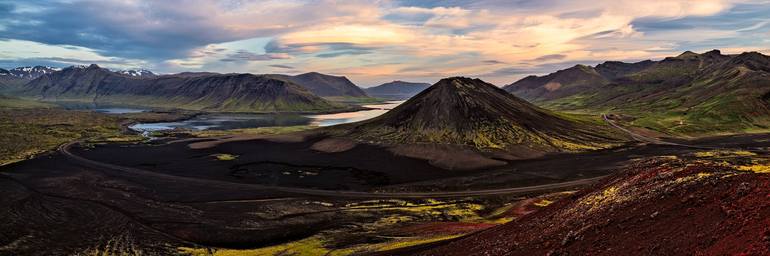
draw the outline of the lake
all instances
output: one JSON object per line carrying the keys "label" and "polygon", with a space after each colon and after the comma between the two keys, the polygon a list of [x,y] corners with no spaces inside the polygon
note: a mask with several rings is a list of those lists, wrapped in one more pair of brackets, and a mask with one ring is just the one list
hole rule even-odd
{"label": "lake", "polygon": [[204,130],[222,130],[266,127],[307,125],[316,126],[328,126],[361,121],[381,115],[405,101],[390,101],[380,104],[363,105],[371,109],[367,110],[329,114],[308,115],[290,114],[207,114],[198,116],[187,120],[172,122],[138,123],[128,127],[131,129],[139,132],[152,131],[160,131],[177,129]]}

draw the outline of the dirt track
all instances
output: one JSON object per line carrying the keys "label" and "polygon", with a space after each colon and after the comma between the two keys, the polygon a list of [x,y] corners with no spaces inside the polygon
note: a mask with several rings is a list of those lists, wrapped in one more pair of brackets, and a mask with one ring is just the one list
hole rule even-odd
{"label": "dirt track", "polygon": [[598,181],[607,176],[602,176],[557,183],[533,186],[482,190],[465,191],[443,192],[409,192],[401,193],[379,192],[370,192],[310,189],[292,187],[270,186],[236,183],[176,176],[111,164],[87,159],[70,152],[68,149],[79,142],[72,142],[60,146],[58,150],[64,155],[72,160],[85,165],[98,168],[103,168],[140,175],[147,177],[160,177],[177,179],[181,181],[200,183],[212,183],[236,187],[242,187],[272,190],[283,192],[317,196],[336,197],[379,198],[434,198],[457,197],[500,195],[520,194],[568,188],[590,184]]}

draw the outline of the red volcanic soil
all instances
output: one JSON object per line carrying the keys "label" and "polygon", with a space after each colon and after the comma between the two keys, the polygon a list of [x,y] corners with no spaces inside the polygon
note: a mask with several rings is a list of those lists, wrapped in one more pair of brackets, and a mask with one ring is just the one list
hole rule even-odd
{"label": "red volcanic soil", "polygon": [[426,223],[421,223],[404,227],[398,229],[399,233],[421,236],[442,235],[449,235],[469,233],[489,228],[498,225],[493,223],[474,223],[452,222],[430,222]]}
{"label": "red volcanic soil", "polygon": [[770,254],[770,175],[739,171],[713,162],[654,159],[636,163],[626,171],[606,179],[593,187],[574,194],[513,222],[469,235],[455,240],[392,253],[401,255],[409,253],[417,255],[766,255]]}

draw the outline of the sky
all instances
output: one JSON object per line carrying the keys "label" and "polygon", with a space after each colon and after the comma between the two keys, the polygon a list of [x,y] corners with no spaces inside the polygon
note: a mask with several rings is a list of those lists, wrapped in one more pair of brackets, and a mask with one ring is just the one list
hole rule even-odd
{"label": "sky", "polygon": [[432,83],[444,77],[455,76],[477,77],[498,85],[509,84],[525,76],[545,74],[579,64],[594,65],[608,60],[635,61],[675,56],[684,51],[704,52],[713,49],[732,54],[748,51],[770,52],[770,0],[690,0],[450,0],[400,1],[396,0],[344,1],[318,0],[222,0],[167,0],[161,1],[109,0],[0,0],[0,67],[9,68],[32,65],[47,65],[61,67],[94,63],[112,69],[146,68],[160,74],[193,71],[297,74],[311,71],[346,76],[359,86],[367,87],[394,80]]}

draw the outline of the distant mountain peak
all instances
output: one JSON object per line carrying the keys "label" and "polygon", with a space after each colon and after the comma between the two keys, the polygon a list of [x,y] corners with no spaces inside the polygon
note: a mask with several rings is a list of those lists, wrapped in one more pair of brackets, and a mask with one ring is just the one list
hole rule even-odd
{"label": "distant mountain peak", "polygon": [[712,49],[714,50],[709,51],[703,54],[706,55],[717,55],[722,56],[721,51],[717,49]]}
{"label": "distant mountain peak", "polygon": [[133,77],[152,77],[157,76],[156,74],[151,71],[144,69],[128,69],[124,70],[120,70],[115,72],[117,73]]}
{"label": "distant mountain peak", "polygon": [[437,89],[454,90],[472,90],[480,88],[478,87],[491,86],[497,88],[496,86],[487,83],[477,78],[471,78],[458,76],[456,77],[451,77],[442,79],[432,86]]}
{"label": "distant mountain peak", "polygon": [[49,74],[62,69],[47,66],[43,66],[37,65],[39,66],[30,66],[18,67],[8,70],[0,71],[0,75],[11,76],[21,79],[29,80],[34,79],[42,75]]}
{"label": "distant mountain peak", "polygon": [[759,59],[765,58],[769,57],[765,55],[756,51],[751,51],[749,52],[744,52],[736,56],[737,59]]}
{"label": "distant mountain peak", "polygon": [[85,69],[90,70],[102,69],[99,65],[95,64],[91,64],[87,66],[86,65]]}
{"label": "distant mountain peak", "polygon": [[401,100],[410,98],[415,95],[432,85],[425,83],[420,83],[408,82],[400,80],[396,80],[391,82],[386,83],[376,86],[365,89],[366,93],[374,97],[389,99],[394,100]]}
{"label": "distant mountain peak", "polygon": [[307,89],[318,96],[327,97],[329,96],[334,97],[367,97],[368,95],[361,89],[344,76],[336,76],[324,74],[316,72],[308,72],[294,76],[274,74],[268,76],[270,76],[278,79],[287,80],[297,84]]}
{"label": "distant mountain peak", "polygon": [[676,57],[677,58],[686,58],[691,57],[699,55],[698,54],[688,50],[689,51],[686,51]]}
{"label": "distant mountain peak", "polygon": [[70,66],[63,69],[85,69],[89,67],[90,66],[82,65],[74,65]]}

